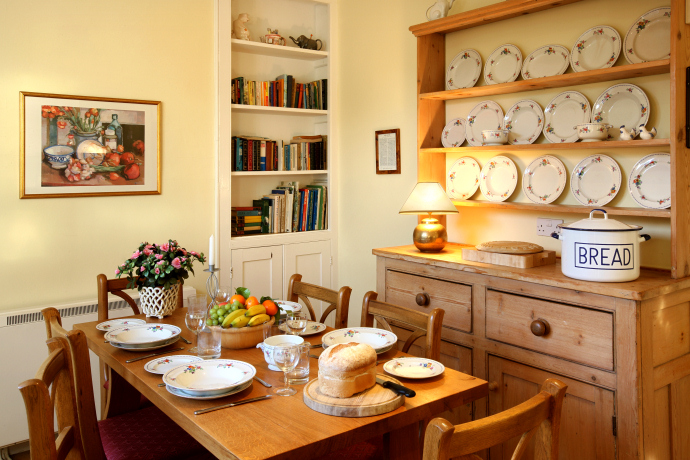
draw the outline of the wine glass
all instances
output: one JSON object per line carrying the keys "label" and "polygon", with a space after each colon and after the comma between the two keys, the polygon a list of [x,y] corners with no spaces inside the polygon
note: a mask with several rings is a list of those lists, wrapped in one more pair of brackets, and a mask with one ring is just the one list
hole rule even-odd
{"label": "wine glass", "polygon": [[227,303],[235,292],[233,288],[230,286],[223,285],[218,288],[215,299],[217,304]]}
{"label": "wine glass", "polygon": [[[185,323],[188,329],[194,332],[198,342],[198,336],[199,330],[203,327],[206,317],[207,310],[206,295],[197,295],[188,298],[187,305],[187,312],[185,318]],[[197,353],[198,349],[196,345],[189,350],[189,353]]]}
{"label": "wine glass", "polygon": [[287,313],[286,323],[287,329],[288,334],[293,335],[301,335],[306,329],[308,322],[306,314],[300,311],[293,311]]}
{"label": "wine glass", "polygon": [[285,387],[281,388],[277,388],[273,390],[274,394],[282,396],[289,396],[293,395],[297,392],[294,388],[290,388],[289,384],[288,373],[294,370],[300,359],[300,346],[288,343],[280,343],[277,345],[272,347],[271,353],[274,364],[284,372],[284,379]]}

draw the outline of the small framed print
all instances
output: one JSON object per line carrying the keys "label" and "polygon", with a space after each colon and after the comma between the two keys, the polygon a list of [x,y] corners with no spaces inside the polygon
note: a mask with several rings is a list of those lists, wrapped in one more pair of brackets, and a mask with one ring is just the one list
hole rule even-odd
{"label": "small framed print", "polygon": [[400,129],[384,130],[376,131],[376,174],[401,174],[400,143]]}

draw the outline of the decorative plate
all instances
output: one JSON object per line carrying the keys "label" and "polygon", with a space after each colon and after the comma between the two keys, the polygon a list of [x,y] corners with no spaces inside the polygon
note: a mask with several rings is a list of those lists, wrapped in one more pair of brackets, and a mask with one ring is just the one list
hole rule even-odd
{"label": "decorative plate", "polygon": [[[320,333],[326,330],[327,326],[322,323],[312,321],[308,321],[307,326],[304,332],[298,335],[305,336],[312,335]],[[282,331],[287,332],[287,328],[286,324],[281,324],[278,328]]]}
{"label": "decorative plate", "polygon": [[141,319],[125,318],[119,318],[99,323],[96,327],[98,330],[106,332],[112,329],[118,328],[124,326],[141,325],[146,324],[146,321]]}
{"label": "decorative plate", "polygon": [[178,389],[170,386],[166,384],[166,389],[172,394],[183,398],[199,400],[208,400],[221,398],[235,394],[240,392],[248,388],[252,384],[252,380],[242,385],[234,387],[227,392],[218,394],[203,396],[198,396]]}
{"label": "decorative plate", "polygon": [[479,179],[481,170],[477,161],[470,157],[461,157],[453,163],[448,172],[446,187],[447,193],[451,199],[462,200],[466,200],[472,197],[479,186]]}
{"label": "decorative plate", "polygon": [[500,202],[505,201],[515,190],[517,183],[517,170],[513,161],[505,156],[496,156],[490,160],[482,169],[480,179],[480,188],[482,193],[489,201]]}
{"label": "decorative plate", "polygon": [[567,171],[564,165],[558,158],[548,155],[544,155],[532,161],[523,173],[522,189],[530,201],[540,204],[549,204],[556,200],[562,193],[565,188],[566,182]]}
{"label": "decorative plate", "polygon": [[414,379],[421,379],[434,377],[440,375],[444,372],[445,368],[441,363],[433,360],[415,357],[405,357],[401,358],[396,358],[389,361],[384,364],[383,369],[390,374],[400,377]]}
{"label": "decorative plate", "polygon": [[629,84],[619,84],[610,87],[601,94],[594,103],[592,112],[591,121],[607,123],[613,126],[609,129],[608,138],[614,140],[619,140],[620,136],[620,128],[624,127],[628,130],[634,130],[635,134],[639,133],[639,125],[646,125],[649,118],[650,110],[650,106],[648,97],[642,89],[635,85]]}
{"label": "decorative plate", "polygon": [[670,155],[667,153],[654,153],[643,158],[637,162],[630,173],[628,185],[631,194],[634,200],[641,206],[646,208],[661,209],[669,208],[671,205],[671,172]]}
{"label": "decorative plate", "polygon": [[155,374],[164,374],[168,371],[181,365],[193,362],[203,361],[203,359],[197,356],[187,355],[174,355],[166,357],[161,357],[157,359],[154,359],[146,363],[144,369],[149,372]]}
{"label": "decorative plate", "polygon": [[621,181],[621,176],[620,167],[613,158],[605,155],[598,154],[586,158],[577,164],[571,175],[571,190],[576,199],[583,205],[593,205],[602,206],[610,202],[616,195],[620,189]]}
{"label": "decorative plate", "polygon": [[466,139],[466,120],[463,118],[454,118],[444,127],[441,138],[443,146],[447,148],[460,147]]}
{"label": "decorative plate", "polygon": [[541,133],[544,125],[544,114],[538,103],[532,100],[521,100],[514,105],[509,109],[504,117],[504,128],[510,131],[508,135],[508,142],[513,145],[518,144],[529,144],[534,143]]}
{"label": "decorative plate", "polygon": [[578,136],[575,125],[590,122],[591,110],[589,102],[585,96],[581,93],[576,91],[566,91],[559,94],[549,102],[545,109],[545,125],[543,131],[545,137],[552,143],[569,143],[578,141]]}
{"label": "decorative plate", "polygon": [[448,67],[446,74],[446,85],[449,90],[473,87],[476,83],[481,72],[482,64],[482,59],[478,52],[472,49],[467,49],[462,51],[455,56]]}
{"label": "decorative plate", "polygon": [[274,303],[280,307],[283,311],[288,312],[295,311],[299,311],[302,309],[302,305],[296,302],[287,301],[283,300],[274,300]]}
{"label": "decorative plate", "polygon": [[324,348],[336,344],[354,342],[367,344],[373,347],[379,353],[386,351],[398,342],[397,336],[393,333],[383,329],[364,327],[353,327],[332,331],[322,337],[322,341]]}
{"label": "decorative plate", "polygon": [[527,80],[530,79],[561,75],[566,71],[569,65],[569,52],[564,46],[558,45],[546,45],[537,49],[525,58],[521,72],[523,79]]}
{"label": "decorative plate", "polygon": [[191,363],[175,367],[164,374],[163,381],[169,386],[197,396],[208,396],[216,394],[226,393],[231,389],[250,381],[256,373],[256,369],[250,363],[228,359],[212,359],[197,363]]}
{"label": "decorative plate", "polygon": [[138,345],[155,345],[167,341],[179,335],[182,331],[179,327],[167,324],[153,324],[148,324],[122,327],[111,330],[105,334],[105,339],[112,343],[129,346]]}
{"label": "decorative plate", "polygon": [[665,59],[670,57],[671,8],[667,7],[661,7],[649,11],[644,14],[633,23],[627,33],[624,40],[624,54],[627,60],[632,64]]}
{"label": "decorative plate", "polygon": [[111,346],[127,351],[138,352],[150,351],[160,349],[166,347],[175,343],[181,339],[179,335],[167,341],[153,345],[148,344],[142,345],[125,345],[117,343],[110,342]]}
{"label": "decorative plate", "polygon": [[621,41],[620,36],[616,30],[609,26],[601,25],[592,28],[588,30],[579,37],[571,51],[570,60],[572,68],[576,72],[599,69],[609,68],[613,66],[619,56],[621,48]]}
{"label": "decorative plate", "polygon": [[515,45],[509,44],[504,44],[495,49],[491,54],[487,60],[484,67],[484,78],[487,85],[497,84],[511,82],[516,80],[520,72],[522,64],[522,55],[520,51]]}
{"label": "decorative plate", "polygon": [[469,113],[467,119],[467,141],[472,146],[482,146],[482,130],[497,130],[503,128],[503,118],[504,116],[502,108],[496,103],[489,100],[479,102]]}

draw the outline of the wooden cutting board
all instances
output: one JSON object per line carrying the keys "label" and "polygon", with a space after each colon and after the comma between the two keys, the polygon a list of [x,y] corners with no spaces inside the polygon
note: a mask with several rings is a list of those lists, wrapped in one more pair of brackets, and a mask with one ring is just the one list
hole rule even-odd
{"label": "wooden cutting board", "polygon": [[533,243],[516,241],[493,241],[481,243],[475,247],[476,249],[482,251],[487,252],[509,254],[531,254],[543,252],[544,248],[541,246]]}
{"label": "wooden cutting board", "polygon": [[[319,383],[318,378],[307,383],[303,391],[303,400],[308,407],[316,411],[324,414],[345,417],[362,417],[382,414],[394,410],[403,405],[405,397],[377,384],[371,388],[347,398],[336,398],[324,395],[319,390]],[[401,382],[387,375],[377,374],[379,378],[400,384]]]}
{"label": "wooden cutting board", "polygon": [[507,266],[517,268],[530,268],[552,264],[556,262],[556,252],[548,250],[532,254],[505,254],[481,251],[476,249],[466,248],[462,248],[462,258],[465,260],[490,264]]}

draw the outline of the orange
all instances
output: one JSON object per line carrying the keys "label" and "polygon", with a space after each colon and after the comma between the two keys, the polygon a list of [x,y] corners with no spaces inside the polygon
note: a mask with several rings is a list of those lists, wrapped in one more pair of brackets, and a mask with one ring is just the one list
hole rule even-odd
{"label": "orange", "polygon": [[249,308],[249,307],[260,304],[259,300],[254,296],[249,296],[251,297],[247,298],[245,305],[245,307]]}
{"label": "orange", "polygon": [[245,300],[244,296],[240,295],[241,294],[237,294],[232,296],[229,302],[232,303],[236,301],[242,304],[243,305],[245,304]]}
{"label": "orange", "polygon": [[276,315],[278,312],[278,308],[276,304],[270,299],[268,299],[263,302],[263,305],[266,309],[266,313],[270,316]]}

